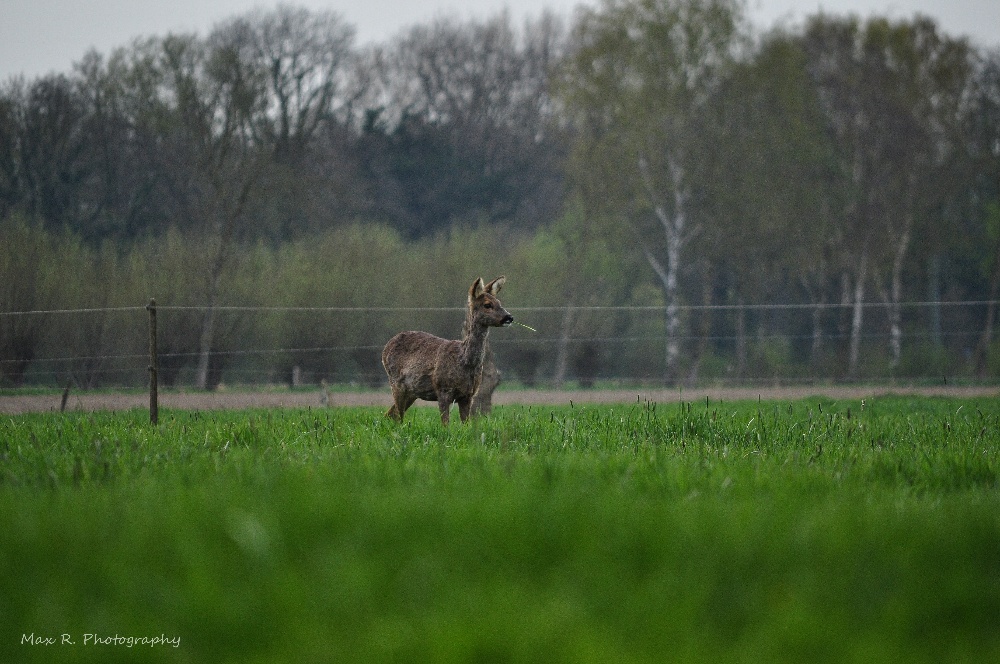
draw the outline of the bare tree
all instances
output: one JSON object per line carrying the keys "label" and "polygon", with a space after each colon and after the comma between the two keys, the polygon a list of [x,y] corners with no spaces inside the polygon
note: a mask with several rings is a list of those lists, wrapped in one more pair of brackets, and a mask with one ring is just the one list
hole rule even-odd
{"label": "bare tree", "polygon": [[398,198],[407,202],[407,208],[394,214],[413,216],[404,223],[413,235],[461,219],[513,220],[518,223],[536,226],[558,214],[561,182],[558,160],[563,153],[561,139],[553,125],[554,107],[549,90],[549,72],[562,47],[562,24],[549,14],[528,22],[523,30],[516,29],[505,12],[483,21],[437,20],[430,24],[414,26],[385,48],[368,56],[380,73],[377,93],[368,101],[372,106],[366,127],[384,135],[388,147],[376,167],[387,180],[385,188],[398,190]]}
{"label": "bare tree", "polygon": [[35,80],[29,84],[19,80],[7,86],[0,117],[3,126],[0,130],[0,190],[5,200],[0,209],[18,210],[54,229],[69,228],[80,231],[86,229],[100,210],[101,198],[94,195],[95,185],[93,142],[89,131],[87,108],[75,82],[65,75],[52,75]]}
{"label": "bare tree", "polygon": [[314,11],[282,4],[273,9],[252,11],[217,26],[212,38],[238,47],[240,59],[260,78],[262,107],[251,120],[252,141],[267,158],[267,168],[261,180],[249,223],[275,238],[288,239],[324,227],[340,212],[344,218],[354,218],[359,208],[357,191],[365,188],[352,177],[353,126],[357,126],[357,104],[369,84],[354,45],[355,30],[333,11]]}
{"label": "bare tree", "polygon": [[205,264],[197,267],[203,273],[205,310],[201,323],[196,382],[201,389],[208,386],[209,366],[215,332],[218,300],[223,275],[231,259],[241,220],[245,215],[249,196],[258,182],[262,168],[261,156],[252,141],[253,120],[262,113],[264,84],[260,72],[242,57],[246,47],[241,35],[217,34],[205,41],[191,35],[173,35],[134,44],[131,49],[118,53],[110,63],[125,86],[135,134],[149,138],[145,156],[156,169],[173,222],[194,232],[203,241]]}
{"label": "bare tree", "polygon": [[262,112],[253,117],[252,129],[258,142],[271,148],[278,160],[300,158],[310,143],[316,139],[324,123],[339,115],[343,121],[358,93],[352,86],[352,62],[355,56],[353,46],[355,30],[335,12],[310,10],[283,4],[272,10],[256,10],[220,24],[213,33],[213,39],[239,50],[239,57],[255,71],[265,89]]}

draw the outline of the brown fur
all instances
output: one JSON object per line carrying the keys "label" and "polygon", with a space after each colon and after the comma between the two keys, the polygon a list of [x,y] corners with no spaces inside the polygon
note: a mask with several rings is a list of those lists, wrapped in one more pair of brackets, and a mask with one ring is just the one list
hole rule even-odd
{"label": "brown fur", "polygon": [[[493,353],[488,338],[484,345],[484,361],[481,373],[481,380],[479,388],[473,398],[471,412],[472,416],[489,415],[492,409],[492,394],[501,381],[501,374],[495,363]],[[471,321],[467,319],[463,325],[461,339],[467,338],[471,331],[469,327]]]}
{"label": "brown fur", "polygon": [[501,381],[501,373],[494,362],[492,350],[487,342],[479,389],[473,398],[472,415],[489,415],[492,409],[492,394]]}
{"label": "brown fur", "polygon": [[448,425],[450,407],[453,402],[458,403],[461,421],[465,422],[469,417],[473,398],[480,388],[484,363],[487,352],[487,339],[490,327],[509,326],[514,319],[502,306],[496,296],[506,280],[502,275],[485,286],[481,278],[470,286],[465,328],[468,332],[461,341],[443,339],[425,332],[415,331],[402,332],[391,338],[383,350],[382,362],[388,376],[394,403],[385,416],[402,421],[406,411],[416,399],[438,402],[442,424]]}

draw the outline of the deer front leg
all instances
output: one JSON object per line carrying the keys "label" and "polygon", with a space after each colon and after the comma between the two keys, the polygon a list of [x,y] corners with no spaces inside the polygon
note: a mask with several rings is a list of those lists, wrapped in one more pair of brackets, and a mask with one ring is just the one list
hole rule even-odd
{"label": "deer front leg", "polygon": [[471,411],[472,397],[466,397],[464,398],[460,398],[456,400],[458,405],[461,422],[465,423],[469,418]]}
{"label": "deer front leg", "polygon": [[442,425],[448,426],[450,418],[450,407],[452,403],[452,396],[442,393],[438,393],[438,401]]}

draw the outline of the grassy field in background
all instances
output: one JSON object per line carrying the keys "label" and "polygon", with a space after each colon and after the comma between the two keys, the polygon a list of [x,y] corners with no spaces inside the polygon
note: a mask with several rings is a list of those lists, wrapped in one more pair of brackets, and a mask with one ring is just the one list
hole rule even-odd
{"label": "grassy field in background", "polygon": [[1000,405],[996,400],[886,397],[862,402],[812,398],[798,401],[568,407],[506,406],[472,425],[441,429],[435,409],[414,409],[403,427],[381,418],[382,409],[163,411],[159,427],[149,426],[146,412],[0,415],[0,661],[7,662],[684,662],[919,662],[1000,661]]}

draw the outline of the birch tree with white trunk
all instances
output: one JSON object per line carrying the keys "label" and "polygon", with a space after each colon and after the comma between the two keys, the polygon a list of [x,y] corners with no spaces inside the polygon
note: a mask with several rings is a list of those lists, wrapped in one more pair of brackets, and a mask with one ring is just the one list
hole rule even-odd
{"label": "birch tree with white trunk", "polygon": [[810,21],[802,38],[802,47],[809,57],[809,66],[832,131],[840,146],[841,169],[848,194],[843,216],[846,229],[842,249],[846,271],[851,271],[855,285],[847,371],[848,378],[857,376],[866,282],[871,281],[885,304],[889,330],[889,361],[893,369],[900,363],[903,345],[903,322],[902,309],[904,276],[919,223],[932,224],[925,211],[939,208],[948,191],[937,183],[957,152],[961,119],[966,112],[973,60],[968,42],[941,36],[932,20],[920,17],[905,22],[876,17],[863,22],[856,18],[836,18],[820,15]]}
{"label": "birch tree with white trunk", "polygon": [[567,169],[572,188],[592,205],[629,226],[636,250],[642,254],[657,277],[664,305],[664,382],[671,385],[681,380],[682,292],[689,241],[699,229],[693,207],[692,189],[698,158],[707,147],[705,133],[699,130],[699,116],[741,43],[741,3],[728,0],[606,0],[599,9],[579,13],[565,66],[560,72],[559,93],[577,137]]}

